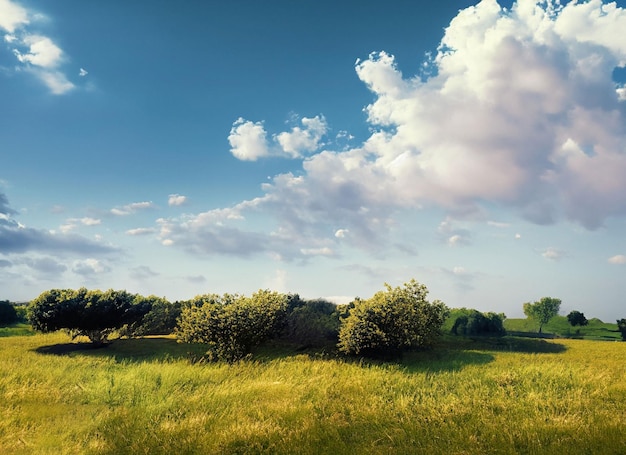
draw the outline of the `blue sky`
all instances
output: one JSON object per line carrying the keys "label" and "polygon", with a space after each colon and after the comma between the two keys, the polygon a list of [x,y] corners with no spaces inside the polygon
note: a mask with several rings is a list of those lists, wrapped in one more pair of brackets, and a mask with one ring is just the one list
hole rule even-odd
{"label": "blue sky", "polygon": [[338,2],[325,1],[211,2],[119,1],[97,2],[0,0],[0,299],[27,300],[50,288],[113,288],[183,300],[209,291],[249,293],[264,288],[345,302],[356,296],[368,298],[387,282],[395,286],[414,278],[428,286],[431,297],[451,305],[522,316],[522,303],[548,296],[562,298],[562,314],[574,310],[609,321],[626,316],[626,87],[626,2],[436,1]]}

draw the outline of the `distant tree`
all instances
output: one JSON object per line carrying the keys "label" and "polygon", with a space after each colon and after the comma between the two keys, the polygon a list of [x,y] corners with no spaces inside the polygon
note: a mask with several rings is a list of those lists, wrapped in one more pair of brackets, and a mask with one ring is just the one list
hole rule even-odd
{"label": "distant tree", "polygon": [[567,316],[568,322],[569,322],[571,326],[584,326],[588,325],[589,321],[585,317],[584,313],[577,311],[571,311]]}
{"label": "distant tree", "polygon": [[109,290],[105,292],[81,288],[77,290],[65,289],[54,289],[44,292],[31,302],[29,306],[29,319],[34,329],[43,332],[51,332],[65,328],[73,339],[79,336],[87,336],[95,345],[102,345],[106,344],[111,333],[124,326],[136,323],[150,310],[150,305],[138,299],[136,295],[123,291]]}
{"label": "distant tree", "polygon": [[407,349],[430,346],[440,334],[440,329],[448,314],[448,309],[444,303],[436,300],[431,303],[426,300],[428,292],[427,287],[412,279],[402,287],[393,288],[385,283],[386,290],[378,292],[369,300],[356,300],[347,317],[341,320],[338,346],[340,351],[347,354],[380,355],[396,355]]}
{"label": "distant tree", "polygon": [[621,333],[622,339],[624,341],[626,341],[626,319],[622,318],[623,319],[617,320],[618,329]]}
{"label": "distant tree", "polygon": [[549,297],[544,297],[533,303],[523,303],[523,309],[524,313],[528,318],[536,320],[539,324],[539,328],[538,332],[542,333],[542,326],[550,321],[549,320],[558,315],[561,303],[560,299]]}
{"label": "distant tree", "polygon": [[11,302],[7,300],[2,300],[4,301],[0,301],[0,325],[7,325],[12,324],[18,321],[18,314],[14,306]]}
{"label": "distant tree", "polygon": [[308,300],[302,300],[298,298],[298,305],[293,305],[294,299],[292,298],[289,303],[287,313],[285,327],[281,335],[281,338],[290,342],[298,344],[303,347],[322,347],[331,343],[336,344],[338,340],[339,326],[339,314],[337,305],[322,299]]}
{"label": "distant tree", "polygon": [[249,297],[227,294],[221,297],[216,295],[199,296],[184,304],[176,331],[178,340],[182,342],[195,343],[207,344],[207,357],[212,360],[219,360],[234,362],[250,354],[253,348],[268,339],[277,336],[284,327],[288,299],[286,295],[266,290],[260,290]]}
{"label": "distant tree", "polygon": [[133,337],[151,335],[167,335],[173,333],[177,324],[177,320],[180,316],[181,312],[181,302],[170,303],[167,299],[151,295],[146,297],[138,296],[135,299],[135,304],[142,305],[147,305],[150,309],[144,317],[131,324],[125,325],[120,331],[120,335],[129,337]]}
{"label": "distant tree", "polygon": [[483,313],[473,309],[462,308],[462,309],[453,310],[455,319],[451,331],[455,335],[472,336],[476,335],[491,336],[503,336],[505,332],[503,323],[506,317],[503,313],[498,314],[493,312]]}

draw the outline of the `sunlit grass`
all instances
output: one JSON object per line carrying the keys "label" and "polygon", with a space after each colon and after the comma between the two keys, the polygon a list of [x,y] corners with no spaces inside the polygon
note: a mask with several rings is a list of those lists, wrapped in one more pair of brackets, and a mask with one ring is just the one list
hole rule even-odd
{"label": "sunlit grass", "polygon": [[166,338],[118,340],[105,349],[70,350],[64,333],[0,338],[0,454],[134,454],[249,453],[300,454],[409,453],[474,454],[493,453],[556,454],[569,453],[626,454],[625,425],[626,382],[625,343],[564,340],[557,341],[504,339],[497,341],[445,341],[436,350],[409,354],[397,363],[346,360],[332,356],[297,354],[280,347],[258,351],[253,359],[232,365],[195,362],[200,352],[197,346],[185,346]]}

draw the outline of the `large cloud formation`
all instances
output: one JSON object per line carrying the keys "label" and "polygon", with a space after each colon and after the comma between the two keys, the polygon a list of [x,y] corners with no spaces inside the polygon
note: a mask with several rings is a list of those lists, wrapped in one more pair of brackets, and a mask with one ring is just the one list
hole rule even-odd
{"label": "large cloud formation", "polygon": [[[282,174],[263,186],[264,196],[228,209],[217,210],[179,220],[160,220],[162,241],[167,244],[183,243],[206,252],[225,252],[239,240],[259,240],[260,233],[227,226],[242,221],[246,213],[270,213],[275,228],[261,248],[276,252],[277,239],[294,254],[323,250],[326,256],[342,241],[367,249],[393,225],[396,212],[432,206],[443,207],[451,218],[484,216],[488,206],[509,207],[534,223],[547,224],[566,219],[595,230],[609,217],[626,215],[626,89],[612,79],[615,68],[626,66],[626,11],[598,0],[562,5],[557,1],[519,0],[507,11],[494,0],[486,0],[459,12],[446,29],[436,55],[425,63],[430,72],[407,78],[399,70],[393,56],[381,51],[356,64],[356,73],[376,97],[366,110],[373,133],[360,147],[341,151],[324,150],[305,159],[301,175]],[[232,152],[243,159],[255,159],[269,155],[263,124],[239,120],[231,132]],[[350,235],[334,236],[340,230]],[[228,245],[218,245],[223,237]]]}

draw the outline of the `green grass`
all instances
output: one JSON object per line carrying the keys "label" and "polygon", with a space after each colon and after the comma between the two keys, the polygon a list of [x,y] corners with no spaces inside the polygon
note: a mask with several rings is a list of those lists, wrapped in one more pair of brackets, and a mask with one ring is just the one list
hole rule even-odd
{"label": "green grass", "polygon": [[[587,326],[579,327],[581,326],[572,327],[565,316],[556,316],[543,326],[542,332],[548,334],[553,334],[564,337],[579,338],[599,340],[621,340],[621,335],[617,328],[617,323],[605,323],[595,318],[590,320]],[[506,331],[521,332],[537,332],[539,327],[538,323],[528,319],[505,319],[504,324]]]}
{"label": "green grass", "polygon": [[197,362],[200,347],[178,344],[168,337],[116,341],[105,349],[89,349],[69,342],[64,333],[0,338],[0,454],[353,454],[564,454],[626,454],[624,405],[626,401],[626,343],[604,343],[582,340],[548,340],[508,338],[474,341],[467,339],[444,340],[435,350],[408,354],[397,363],[350,360],[329,355],[296,353],[284,346],[272,346],[255,353],[255,358],[232,365]]}

